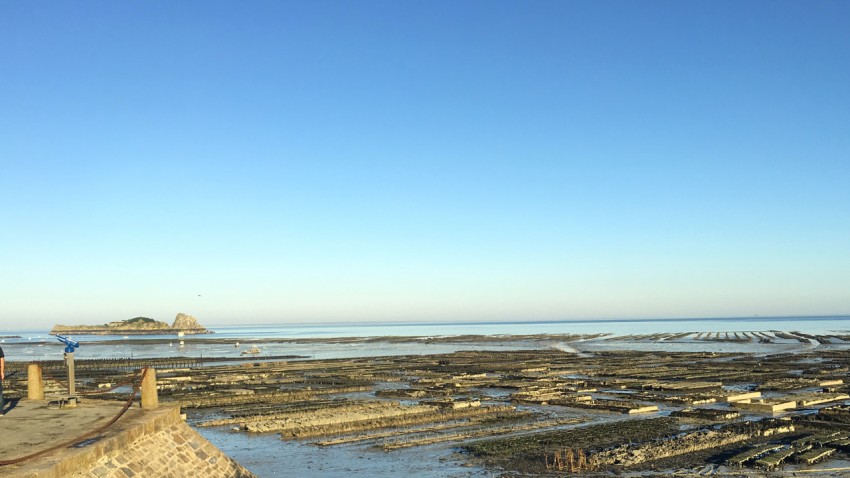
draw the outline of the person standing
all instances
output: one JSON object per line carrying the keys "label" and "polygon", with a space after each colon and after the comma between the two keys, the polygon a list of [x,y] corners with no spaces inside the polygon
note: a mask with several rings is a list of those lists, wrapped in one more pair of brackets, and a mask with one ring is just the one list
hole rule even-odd
{"label": "person standing", "polygon": [[2,347],[0,347],[0,415],[3,415],[3,410],[5,406],[5,402],[3,394],[3,380],[5,380],[5,359]]}

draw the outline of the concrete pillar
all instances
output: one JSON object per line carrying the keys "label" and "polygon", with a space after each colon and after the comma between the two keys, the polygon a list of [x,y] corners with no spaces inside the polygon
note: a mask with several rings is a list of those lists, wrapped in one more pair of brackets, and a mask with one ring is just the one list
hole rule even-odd
{"label": "concrete pillar", "polygon": [[75,388],[75,369],[74,352],[66,352],[64,355],[67,368],[68,380],[68,393],[69,397],[75,397],[76,393]]}
{"label": "concrete pillar", "polygon": [[157,390],[155,369],[151,367],[146,367],[147,372],[146,372],[141,384],[141,407],[144,409],[154,409],[158,408],[158,394]]}
{"label": "concrete pillar", "polygon": [[41,365],[33,363],[28,365],[27,378],[28,400],[44,400],[44,389],[42,371]]}

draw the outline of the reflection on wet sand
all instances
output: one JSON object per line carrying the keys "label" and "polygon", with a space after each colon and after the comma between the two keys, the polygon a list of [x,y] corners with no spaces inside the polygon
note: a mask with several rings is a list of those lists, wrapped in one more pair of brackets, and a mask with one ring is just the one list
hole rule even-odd
{"label": "reflection on wet sand", "polygon": [[[343,454],[350,473],[386,474],[388,469],[411,476],[577,472],[587,474],[617,472],[664,475],[677,471],[703,473],[745,468],[789,471],[824,467],[840,468],[850,449],[847,372],[850,368],[849,341],[846,335],[811,335],[800,332],[765,331],[628,335],[539,334],[516,336],[370,337],[318,339],[241,339],[239,348],[231,338],[186,339],[186,348],[196,355],[78,360],[80,390],[98,390],[123,381],[141,364],[156,366],[161,400],[180,403],[192,423],[213,442],[260,476],[272,476],[270,457],[286,453],[287,461],[308,463],[312,475],[339,475]],[[168,347],[167,342],[131,341],[86,342],[89,350],[131,344],[143,356]],[[64,379],[59,361],[44,363],[49,376],[59,381]],[[262,346],[259,356],[241,357],[240,350]],[[123,398],[121,389],[103,395]]]}

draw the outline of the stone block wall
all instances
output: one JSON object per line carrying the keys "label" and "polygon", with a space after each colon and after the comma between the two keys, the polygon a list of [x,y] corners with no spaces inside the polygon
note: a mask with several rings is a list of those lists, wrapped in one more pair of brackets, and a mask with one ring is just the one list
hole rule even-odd
{"label": "stone block wall", "polygon": [[256,478],[253,474],[230,458],[188,426],[181,421],[153,433],[142,436],[121,450],[105,455],[91,465],[89,470],[73,473],[72,478],[122,478],[145,477],[189,477],[193,476],[231,478]]}
{"label": "stone block wall", "polygon": [[19,478],[157,478],[170,477],[177,478],[192,477],[215,478],[258,478],[226,455],[182,420],[179,407],[172,405],[166,405],[153,410],[133,409],[98,436],[82,441],[78,445],[67,447],[17,465],[0,468],[0,476]]}

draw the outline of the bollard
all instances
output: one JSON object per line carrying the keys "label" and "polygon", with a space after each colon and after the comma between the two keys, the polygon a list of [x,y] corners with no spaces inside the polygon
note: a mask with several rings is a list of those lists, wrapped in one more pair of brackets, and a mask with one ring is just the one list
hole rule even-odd
{"label": "bollard", "polygon": [[146,367],[147,372],[146,372],[141,384],[141,407],[144,409],[154,409],[158,408],[158,394],[157,390],[155,369],[151,367]]}
{"label": "bollard", "polygon": [[66,347],[65,359],[65,363],[67,367],[68,379],[68,392],[69,398],[75,398],[76,394],[75,385],[75,368],[74,351],[68,352]]}
{"label": "bollard", "polygon": [[27,377],[28,400],[44,400],[44,389],[41,364],[32,363],[28,365]]}

